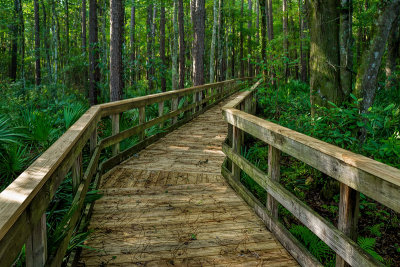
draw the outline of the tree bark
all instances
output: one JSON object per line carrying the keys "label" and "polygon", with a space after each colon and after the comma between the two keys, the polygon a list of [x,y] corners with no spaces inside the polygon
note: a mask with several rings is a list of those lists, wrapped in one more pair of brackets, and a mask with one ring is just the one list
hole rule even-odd
{"label": "tree bark", "polygon": [[378,74],[381,64],[381,62],[392,25],[398,16],[400,9],[400,0],[394,0],[387,4],[382,11],[376,23],[376,33],[372,41],[369,49],[363,54],[359,70],[357,74],[354,95],[363,99],[361,103],[360,110],[362,113],[366,113],[373,103],[376,91],[376,85]]}
{"label": "tree bark", "polygon": [[306,50],[305,45],[306,47],[305,34],[306,25],[305,18],[305,13],[306,15],[305,9],[305,5],[303,4],[303,0],[298,0],[299,12],[299,21],[300,41],[300,78],[302,82],[306,82],[308,77],[307,76],[307,59],[306,61],[307,55]]}
{"label": "tree bark", "polygon": [[192,54],[193,60],[192,67],[193,65],[193,85],[195,86],[204,84],[204,53],[205,31],[205,0],[192,0],[191,8],[193,28],[193,50]]}
{"label": "tree bark", "polygon": [[283,20],[283,32],[284,38],[283,43],[284,53],[286,58],[285,59],[285,79],[286,83],[289,77],[289,49],[288,30],[288,15],[287,0],[283,0],[282,2]]}
{"label": "tree bark", "polygon": [[399,60],[400,52],[400,34],[399,23],[400,17],[396,17],[398,18],[393,22],[391,31],[390,32],[388,43],[388,47],[386,63],[385,69],[386,79],[386,83],[385,85],[386,89],[390,89],[397,84],[398,80],[395,73],[397,61]]}
{"label": "tree bark", "polygon": [[122,0],[111,0],[110,3],[110,101],[116,101],[122,99],[122,93],[124,85],[123,82],[123,73],[122,50],[123,37],[124,15],[124,8]]}
{"label": "tree bark", "polygon": [[339,39],[340,43],[340,79],[341,87],[343,92],[344,98],[348,97],[351,92],[352,88],[353,58],[353,49],[352,26],[353,0],[341,0],[340,19]]}
{"label": "tree bark", "polygon": [[136,25],[135,14],[136,10],[135,9],[135,2],[136,1],[132,0],[131,14],[130,25],[130,51],[131,71],[131,76],[130,83],[132,87],[135,83],[136,69],[136,55],[135,36],[135,29]]}
{"label": "tree bark", "polygon": [[245,75],[245,71],[244,60],[243,61],[244,55],[244,29],[243,25],[244,7],[244,0],[241,0],[241,13],[240,26],[240,57],[240,76],[242,79]]}
{"label": "tree bark", "polygon": [[82,0],[81,21],[81,41],[82,53],[86,54],[87,39],[86,37],[87,33],[86,30],[86,0]]}
{"label": "tree bark", "polygon": [[38,87],[41,83],[41,74],[40,55],[40,33],[39,14],[39,7],[38,0],[34,0],[34,10],[35,30],[35,83]]}
{"label": "tree bark", "polygon": [[153,16],[153,5],[151,2],[147,7],[147,21],[146,25],[147,27],[147,65],[146,69],[147,69],[148,90],[150,93],[153,89],[153,82],[152,69],[153,61],[152,56],[152,52],[153,46],[152,48],[153,38],[152,32]]}
{"label": "tree bark", "polygon": [[100,73],[99,62],[99,58],[98,31],[97,0],[89,0],[89,100],[91,105],[97,105],[97,99],[99,92]]}
{"label": "tree bark", "polygon": [[[256,0],[256,46],[257,48],[260,44],[260,8],[260,0]],[[258,63],[256,66],[256,74],[258,75],[260,71],[260,68]],[[257,62],[260,63],[260,58],[258,52],[257,55]]]}
{"label": "tree bark", "polygon": [[267,37],[267,18],[266,14],[267,10],[267,0],[260,0],[261,22],[261,51],[263,64],[262,65],[264,78],[267,74],[266,69],[266,64],[267,60],[266,53],[266,49],[267,41],[266,43]]}
{"label": "tree bark", "polygon": [[215,80],[215,57],[216,39],[217,31],[218,17],[218,13],[217,0],[214,0],[213,3],[213,20],[212,37],[210,51],[210,83],[213,83]]}
{"label": "tree bark", "polygon": [[268,11],[267,15],[268,21],[267,25],[268,29],[268,38],[270,42],[274,37],[273,28],[273,13],[272,0],[267,0],[268,4],[267,13]]}
{"label": "tree bark", "polygon": [[309,3],[310,29],[310,44],[311,48],[310,55],[310,70],[311,72],[310,83],[312,114],[314,116],[315,109],[315,105],[324,106],[328,106],[328,101],[338,104],[342,101],[343,97],[342,91],[340,87],[339,40],[339,26],[337,20],[339,16],[338,0],[311,0]]}
{"label": "tree bark", "polygon": [[23,81],[23,87],[25,87],[25,29],[23,12],[21,0],[18,1],[19,9],[19,18],[20,24],[21,30],[20,28],[21,34],[21,70],[20,68],[21,74],[21,78]]}
{"label": "tree bark", "polygon": [[69,24],[69,4],[68,0],[65,0],[65,4],[66,20],[65,19],[66,27],[66,53],[67,59],[66,58],[67,62],[69,59],[70,45],[70,41],[69,37],[70,33]]}
{"label": "tree bark", "polygon": [[17,21],[18,11],[19,7],[18,0],[14,0],[14,12],[13,16],[14,18],[12,24],[10,25],[11,35],[11,58],[9,70],[9,74],[11,81],[15,81],[17,76],[17,64],[18,44],[18,19]]}
{"label": "tree bark", "polygon": [[172,33],[173,38],[172,43],[173,43],[173,47],[171,52],[172,56],[172,90],[174,90],[178,89],[178,40],[179,36],[178,29],[178,19],[177,21],[178,13],[178,0],[174,0],[173,22],[173,35]]}
{"label": "tree bark", "polygon": [[161,88],[162,92],[166,92],[166,67],[165,48],[165,4],[164,0],[162,0],[161,4],[160,15],[160,49],[161,69],[160,73],[161,75]]}
{"label": "tree bark", "polygon": [[185,60],[186,50],[185,42],[184,21],[184,17],[183,0],[178,0],[178,18],[179,38],[179,88],[182,89],[185,87]]}
{"label": "tree bark", "polygon": [[250,55],[250,57],[248,59],[248,76],[251,77],[253,76],[253,68],[251,60],[252,60],[252,42],[251,37],[252,19],[252,0],[248,0],[248,9],[249,13],[248,28],[248,41],[247,39],[248,45],[248,55]]}
{"label": "tree bark", "polygon": [[[231,72],[232,78],[235,78],[236,76],[235,70],[236,58],[236,53],[235,49],[236,45],[236,32],[235,17],[235,13],[232,17],[232,43],[231,68]],[[232,6],[235,7],[235,0],[232,0]]]}
{"label": "tree bark", "polygon": [[225,80],[226,75],[225,77],[226,72],[225,68],[224,51],[223,52],[225,39],[224,37],[225,33],[224,20],[224,15],[223,10],[224,4],[223,0],[219,0],[219,4],[218,29],[218,73],[217,77],[218,77],[217,81],[221,81]]}

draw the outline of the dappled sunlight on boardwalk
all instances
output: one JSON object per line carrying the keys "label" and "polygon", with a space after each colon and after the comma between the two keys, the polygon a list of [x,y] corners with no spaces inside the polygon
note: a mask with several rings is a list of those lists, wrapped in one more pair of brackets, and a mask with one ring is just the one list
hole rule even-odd
{"label": "dappled sunlight on boardwalk", "polygon": [[96,202],[90,226],[93,231],[91,239],[85,244],[93,249],[83,249],[80,265],[89,266],[102,266],[106,265],[123,266],[137,265],[156,266],[178,266],[235,265],[258,266],[296,266],[297,264],[248,206],[231,188],[220,174],[224,156],[222,152],[222,143],[227,133],[227,127],[221,116],[221,103],[132,157],[103,176],[100,186],[105,196]]}

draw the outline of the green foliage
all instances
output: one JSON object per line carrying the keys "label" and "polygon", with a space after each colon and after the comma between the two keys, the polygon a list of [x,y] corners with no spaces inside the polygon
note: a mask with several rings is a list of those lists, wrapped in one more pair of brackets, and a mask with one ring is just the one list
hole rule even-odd
{"label": "green foliage", "polygon": [[67,129],[75,123],[87,109],[83,104],[79,103],[75,103],[64,107],[64,118],[65,128]]}
{"label": "green foliage", "polygon": [[376,243],[376,239],[374,238],[363,237],[359,237],[357,241],[358,245],[363,249],[375,259],[381,262],[385,261],[384,260],[374,249]]}
{"label": "green foliage", "polygon": [[2,181],[8,184],[15,177],[21,173],[25,168],[29,160],[26,156],[27,147],[24,147],[16,145],[9,145],[7,149],[0,153],[0,176],[6,180]]}

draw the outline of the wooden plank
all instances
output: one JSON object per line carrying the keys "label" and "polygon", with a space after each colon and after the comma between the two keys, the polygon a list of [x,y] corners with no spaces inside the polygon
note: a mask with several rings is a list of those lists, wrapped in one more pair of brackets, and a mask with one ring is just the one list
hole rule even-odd
{"label": "wooden plank", "polygon": [[74,195],[77,191],[78,187],[81,182],[82,174],[83,170],[82,161],[82,152],[81,152],[76,159],[72,168],[72,183],[73,193]]}
{"label": "wooden plank", "polygon": [[[113,114],[112,116],[111,114],[112,128],[112,136],[115,136],[120,133],[120,114]],[[112,155],[114,156],[118,154],[119,154],[120,150],[119,142],[117,142],[112,145]]]}
{"label": "wooden plank", "polygon": [[224,163],[221,171],[222,174],[239,196],[240,196],[246,201],[249,206],[253,208],[255,213],[259,216],[268,228],[277,238],[281,243],[296,260],[300,265],[305,266],[323,266],[319,262],[289,231],[279,222],[278,218],[274,217],[271,213],[259,200],[255,198],[251,192],[236,179],[232,176],[228,169],[224,167]]}
{"label": "wooden plank", "polygon": [[336,228],[327,220],[318,214],[297,198],[280,184],[272,180],[265,174],[243,157],[237,154],[228,146],[224,143],[223,150],[226,155],[255,181],[261,186],[281,204],[323,241],[337,253],[347,262],[353,266],[381,266],[383,265],[362,249],[352,240]]}
{"label": "wooden plank", "polygon": [[247,91],[241,93],[236,96],[235,99],[226,104],[223,108],[225,109],[232,108],[236,108],[251,95],[253,90],[257,89],[258,86],[262,83],[263,79],[260,79]]}
{"label": "wooden plank", "polygon": [[[274,181],[279,182],[280,178],[280,151],[274,147],[273,146],[269,145],[268,158],[268,177],[272,180]],[[273,198],[269,193],[267,196],[267,207],[268,209],[271,213],[273,217],[277,219],[278,217],[278,211],[279,203],[275,200]]]}
{"label": "wooden plank", "polygon": [[93,155],[94,150],[97,145],[97,126],[96,126],[92,133],[92,135],[90,137],[90,155]]}
{"label": "wooden plank", "polygon": [[[233,127],[232,130],[232,150],[239,154],[241,153],[241,149],[243,136],[243,132],[238,128],[237,127]],[[236,179],[240,179],[240,175],[241,171],[240,167],[234,164],[232,164],[232,171],[233,175]]]}
{"label": "wooden plank", "polygon": [[[143,125],[145,123],[146,119],[145,106],[139,108],[139,125]],[[146,136],[145,129],[142,129],[139,133],[139,140],[141,141],[145,139],[145,134]]]}
{"label": "wooden plank", "polygon": [[223,109],[225,119],[227,122],[241,129],[255,137],[300,160],[335,179],[383,204],[397,212],[400,212],[400,170],[384,164],[324,142],[289,129],[265,120],[235,109]]}
{"label": "wooden plank", "polygon": [[[360,193],[353,189],[342,183],[340,185],[340,193],[339,212],[338,229],[340,230],[353,240],[357,242],[357,234],[359,211],[359,205]],[[349,266],[338,254],[336,257],[336,267],[343,266],[341,267]]]}
{"label": "wooden plank", "polygon": [[[174,111],[178,110],[178,98],[176,97],[172,99],[171,102],[171,110]],[[176,124],[177,123],[178,117],[176,116],[174,117],[173,118],[173,124]]]}
{"label": "wooden plank", "polygon": [[[162,117],[164,113],[164,101],[162,101],[158,103],[158,117]],[[163,128],[163,122],[161,122],[159,126],[161,128]]]}
{"label": "wooden plank", "polygon": [[28,238],[26,242],[25,254],[26,262],[26,266],[29,267],[44,266],[47,259],[47,235],[46,218],[46,214],[43,214],[39,222],[35,225],[31,235]]}

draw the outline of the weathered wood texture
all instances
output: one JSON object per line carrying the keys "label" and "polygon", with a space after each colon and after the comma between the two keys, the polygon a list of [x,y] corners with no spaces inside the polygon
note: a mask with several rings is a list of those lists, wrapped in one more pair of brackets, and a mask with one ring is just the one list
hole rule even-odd
{"label": "weathered wood texture", "polygon": [[97,250],[84,249],[80,261],[85,266],[122,266],[135,265],[162,266],[173,265],[179,266],[234,265],[259,266],[296,266],[297,264],[270,232],[266,230],[264,224],[253,211],[229,186],[221,175],[220,167],[225,157],[221,150],[221,145],[227,134],[226,125],[221,119],[220,105],[212,108],[135,155],[103,176],[100,186],[104,196],[95,203],[92,219],[89,228],[94,231],[92,238],[85,244]]}

